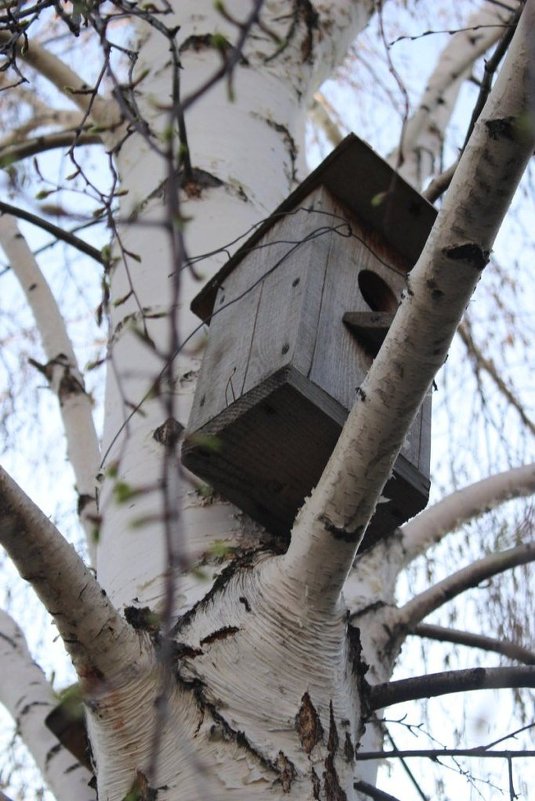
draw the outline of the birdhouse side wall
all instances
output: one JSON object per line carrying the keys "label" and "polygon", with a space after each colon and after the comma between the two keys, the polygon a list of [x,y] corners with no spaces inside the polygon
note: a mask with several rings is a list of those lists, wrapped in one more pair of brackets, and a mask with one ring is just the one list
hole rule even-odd
{"label": "birdhouse side wall", "polygon": [[322,214],[320,220],[306,205],[273,220],[274,224],[226,278],[218,290],[210,324],[209,335],[188,428],[194,432],[212,419],[256,385],[295,360],[299,370],[305,374],[310,370],[318,321],[330,233]]}

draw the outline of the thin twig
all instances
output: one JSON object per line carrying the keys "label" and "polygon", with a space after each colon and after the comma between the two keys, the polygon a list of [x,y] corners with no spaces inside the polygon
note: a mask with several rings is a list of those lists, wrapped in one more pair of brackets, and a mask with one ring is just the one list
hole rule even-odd
{"label": "thin twig", "polygon": [[0,213],[9,214],[15,217],[26,221],[46,231],[51,234],[57,239],[61,240],[89,256],[102,265],[106,265],[106,261],[103,256],[100,250],[93,247],[80,238],[48,221],[32,213],[20,208],[4,202],[0,200]]}
{"label": "thin twig", "polygon": [[529,667],[487,668],[480,667],[471,669],[447,671],[375,685],[370,688],[369,703],[371,709],[377,709],[411,700],[434,697],[447,694],[474,690],[531,687],[535,687],[535,668]]}
{"label": "thin twig", "polygon": [[504,640],[473,633],[430,624],[420,623],[410,633],[417,636],[444,642],[448,642],[478,648],[486,651],[499,653],[528,665],[535,665],[535,652],[508,640]]}

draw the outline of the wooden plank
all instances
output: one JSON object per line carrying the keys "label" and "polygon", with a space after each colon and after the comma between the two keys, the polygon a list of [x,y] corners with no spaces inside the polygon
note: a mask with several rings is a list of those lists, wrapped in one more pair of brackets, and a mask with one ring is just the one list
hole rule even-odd
{"label": "wooden plank", "polygon": [[343,316],[343,322],[349,329],[358,342],[362,343],[373,357],[377,354],[382,344],[394,317],[393,314],[386,312],[346,312]]}
{"label": "wooden plank", "polygon": [[375,269],[382,277],[386,272],[391,288],[395,279],[400,284],[399,275],[383,266],[375,251],[365,245],[367,233],[349,213],[333,200],[331,209],[341,217],[347,219],[353,233],[351,239],[334,235],[327,268],[314,360],[309,376],[312,381],[327,391],[349,410],[353,404],[357,388],[362,382],[371,364],[371,356],[356,341],[343,322],[344,314],[348,312],[370,312],[370,308],[363,298],[358,282],[358,272],[363,269]]}
{"label": "wooden plank", "polygon": [[272,230],[275,238],[281,242],[283,253],[281,258],[279,246],[265,251],[269,265],[277,266],[264,279],[261,299],[256,317],[252,344],[243,387],[244,393],[285,364],[292,363],[306,373],[311,363],[317,329],[325,269],[330,242],[331,232],[322,215],[317,213],[318,199],[313,196],[306,200],[306,206],[276,224]]}

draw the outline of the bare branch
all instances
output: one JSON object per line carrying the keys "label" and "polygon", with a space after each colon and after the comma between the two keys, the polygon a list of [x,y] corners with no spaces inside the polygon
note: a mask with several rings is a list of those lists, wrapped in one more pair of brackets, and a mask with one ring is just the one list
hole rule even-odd
{"label": "bare branch", "polygon": [[73,234],[34,214],[25,210],[7,203],[0,201],[0,213],[5,214],[9,214],[17,218],[22,219],[52,234],[55,238],[65,242],[85,254],[89,256],[101,264],[106,264],[101,252]]}
{"label": "bare branch", "polygon": [[[118,115],[115,103],[102,98],[95,92],[64,62],[33,40],[27,42],[21,37],[15,45],[16,54],[35,70],[50,81],[60,93],[67,97],[96,124],[107,128],[118,125],[121,121]],[[12,41],[12,33],[5,31],[0,31],[0,45],[10,45]]]}
{"label": "bare branch", "polygon": [[97,515],[95,482],[100,463],[100,449],[92,414],[92,399],[85,390],[83,378],[59,307],[41,271],[31,250],[12,216],[2,215],[0,219],[0,244],[6,255],[24,293],[34,316],[41,338],[47,362],[41,369],[58,399],[60,412],[67,440],[68,457],[74,471],[78,495],[78,509],[85,528],[90,553],[93,549]]}
{"label": "bare branch", "polygon": [[88,786],[91,776],[88,770],[81,766],[63,746],[59,746],[57,739],[47,728],[44,721],[48,714],[57,705],[57,697],[41,669],[31,658],[23,633],[13,619],[5,612],[0,610],[0,673],[2,677],[0,684],[0,702],[12,716],[20,736],[32,755],[45,781],[58,799],[76,798],[80,801],[92,801],[96,795]]}
{"label": "bare branch", "polygon": [[471,520],[514,498],[527,497],[535,492],[535,462],[491,476],[453,493],[422,512],[401,528],[401,544],[403,551],[403,565],[405,566],[418,556],[427,551],[430,546],[439,542],[445,535],[454,531]]}
{"label": "bare branch", "polygon": [[[495,237],[535,145],[535,128],[524,123],[535,104],[532,70],[531,32],[535,23],[535,0],[528,0],[501,72],[463,156],[445,201],[417,264],[409,274],[407,290],[383,344],[357,394],[357,399],[320,481],[298,514],[283,565],[294,578],[306,576],[310,597],[323,606],[336,603],[347,574],[408,429],[421,404],[438,369],[442,366],[460,319],[485,266]],[[496,188],[496,192],[488,192],[489,184]]]}
{"label": "bare branch", "polygon": [[487,668],[479,667],[474,669],[448,671],[396,681],[376,685],[370,688],[369,704],[372,709],[379,709],[402,702],[460,692],[489,689],[518,688],[535,688],[535,668],[527,667]]}
{"label": "bare branch", "polygon": [[509,640],[500,639],[455,629],[448,628],[437,625],[420,623],[409,633],[418,636],[444,642],[448,642],[478,648],[486,651],[498,653],[528,665],[535,665],[535,651],[523,647]]}
{"label": "bare branch", "polygon": [[522,421],[531,433],[535,435],[535,423],[530,419],[519,401],[500,375],[492,359],[486,358],[476,343],[471,333],[470,328],[466,320],[459,327],[458,332],[465,346],[470,357],[474,363],[474,368],[476,372],[482,370],[489,376],[496,386],[500,393],[504,396],[507,401],[518,413]]}
{"label": "bare branch", "polygon": [[400,173],[415,185],[421,185],[434,170],[434,163],[441,153],[444,132],[451,117],[459,92],[475,61],[479,58],[502,36],[505,23],[509,21],[511,15],[498,8],[479,8],[469,19],[465,28],[454,36],[443,51],[435,69],[430,77],[417,109],[405,126],[399,148],[388,157],[391,164],[401,163]]}
{"label": "bare branch", "polygon": [[98,134],[76,129],[44,134],[18,142],[7,147],[0,148],[0,168],[6,167],[18,161],[56,148],[98,144],[102,144],[102,137]]}
{"label": "bare branch", "polygon": [[500,573],[522,564],[526,564],[535,560],[535,541],[517,546],[502,552],[488,555],[457,571],[418,595],[398,610],[394,617],[397,623],[411,629],[433,611],[468,589]]}
{"label": "bare branch", "polygon": [[450,757],[498,758],[500,759],[521,758],[531,758],[535,757],[535,750],[524,749],[522,750],[511,750],[489,751],[482,748],[461,749],[459,748],[453,749],[445,748],[443,749],[424,749],[396,750],[369,752],[357,752],[355,756],[357,760],[374,760],[392,758],[428,758],[435,761],[441,758]]}
{"label": "bare branch", "polygon": [[343,136],[338,126],[331,117],[332,110],[329,106],[328,102],[321,92],[315,92],[310,110],[310,115],[314,123],[324,132],[332,146],[335,147],[341,143]]}
{"label": "bare branch", "polygon": [[115,609],[91,572],[53,524],[4,470],[0,467],[0,541],[15,564],[22,577],[29,582],[53,618],[79,676],[88,683],[106,678],[117,669],[118,664],[135,664],[143,654],[143,642]]}
{"label": "bare branch", "polygon": [[358,790],[376,801],[398,801],[400,800],[388,793],[377,788],[373,785],[365,781],[361,780],[354,784],[354,789]]}

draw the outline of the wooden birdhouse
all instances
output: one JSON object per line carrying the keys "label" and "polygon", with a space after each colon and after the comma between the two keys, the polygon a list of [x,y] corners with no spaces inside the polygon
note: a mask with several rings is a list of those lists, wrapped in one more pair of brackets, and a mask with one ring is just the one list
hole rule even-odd
{"label": "wooden birdhouse", "polygon": [[[230,500],[277,535],[288,536],[297,511],[318,480],[333,449],[358,389],[379,349],[395,313],[409,272],[419,256],[435,218],[435,209],[356,136],[350,134],[254,233],[196,298],[191,307],[209,326],[208,342],[183,449],[183,463]],[[415,420],[382,495],[389,500],[379,504],[365,540],[368,544],[407,520],[426,505],[429,491],[430,429],[431,401],[428,397]]]}

